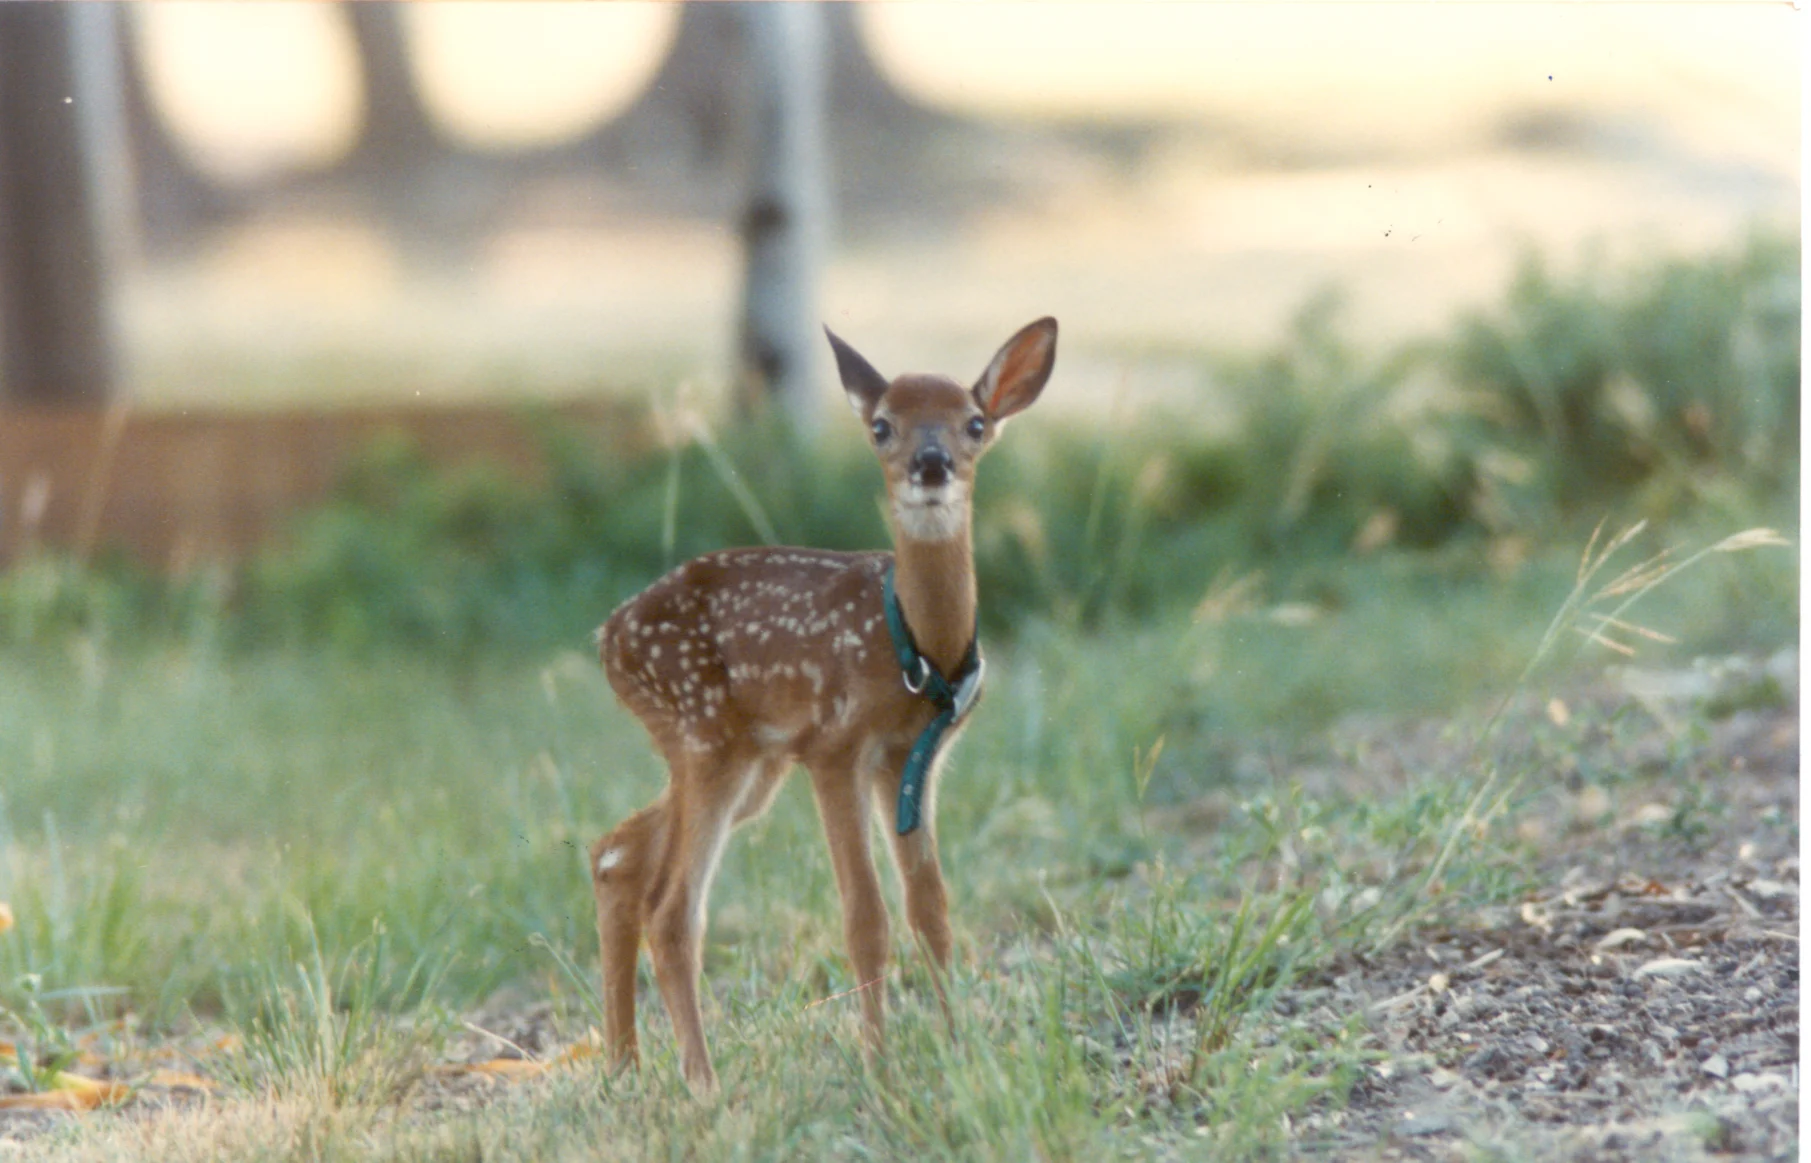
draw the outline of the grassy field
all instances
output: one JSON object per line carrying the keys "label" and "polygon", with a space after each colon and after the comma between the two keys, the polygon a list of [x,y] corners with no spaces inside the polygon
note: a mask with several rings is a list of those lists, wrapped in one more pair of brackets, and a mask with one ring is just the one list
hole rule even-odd
{"label": "grassy field", "polygon": [[[1515,829],[1519,805],[1551,784],[1552,772],[1486,742],[1471,761],[1410,770],[1389,789],[1303,791],[1291,773],[1327,752],[1325,726],[1338,716],[1471,710],[1451,730],[1480,735],[1491,702],[1512,690],[1577,581],[1578,548],[1535,555],[1504,577],[1438,552],[1352,559],[1317,603],[1267,600],[1264,585],[1213,584],[1192,616],[1092,629],[1033,620],[994,650],[988,699],[946,775],[939,819],[959,941],[949,1028],[906,941],[899,940],[886,1061],[863,1061],[828,860],[802,779],[732,844],[712,903],[707,1012],[723,1093],[695,1101],[679,1080],[663,1013],[646,992],[646,1069],[614,1080],[584,1056],[533,1085],[449,1098],[442,1062],[470,1054],[471,1027],[532,1011],[543,1053],[580,1043],[596,1021],[593,907],[581,853],[592,838],[657,792],[663,777],[641,734],[580,651],[494,651],[458,660],[414,652],[231,648],[205,632],[132,643],[81,634],[0,655],[0,892],[17,921],[0,939],[0,1039],[14,1043],[15,1086],[44,1087],[73,1062],[138,1082],[159,1053],[216,1082],[216,1099],[157,1120],[105,1119],[55,1128],[33,1148],[110,1158],[645,1158],[1266,1156],[1292,1142],[1292,1121],[1338,1108],[1379,1047],[1360,1013],[1304,1013],[1276,1002],[1337,959],[1525,891],[1529,838]],[[1794,555],[1768,549],[1707,557],[1626,615],[1684,640],[1675,647],[1612,631],[1663,657],[1789,642],[1796,620]],[[1550,663],[1594,665],[1610,654],[1565,631]],[[1662,542],[1650,533],[1624,549],[1591,583],[1595,589]]]}
{"label": "grassy field", "polygon": [[[645,987],[645,1069],[610,1079],[588,1048],[597,1022],[595,933],[584,848],[659,790],[663,776],[638,727],[613,701],[585,645],[612,603],[695,551],[763,540],[847,548],[884,544],[873,461],[849,439],[772,455],[778,435],[750,424],[717,440],[701,417],[665,451],[637,461],[551,442],[553,480],[535,488],[482,469],[445,473],[392,446],[351,467],[339,497],[240,568],[157,578],[125,564],[34,555],[0,573],[0,895],[15,923],[0,935],[0,1150],[122,1159],[1266,1157],[1319,1149],[1405,1060],[1352,981],[1428,981],[1422,940],[1476,950],[1479,918],[1553,897],[1560,846],[1661,857],[1646,882],[1734,907],[1720,885],[1762,886],[1714,948],[1786,1006],[1765,1047],[1728,1051],[1759,1095],[1797,1018],[1777,983],[1797,976],[1774,945],[1796,920],[1796,806],[1787,779],[1797,728],[1771,670],[1674,711],[1639,703],[1606,663],[1687,667],[1707,653],[1785,657],[1798,628],[1796,551],[1759,527],[1797,534],[1797,240],[1760,239],[1723,256],[1562,278],[1528,265],[1499,308],[1426,343],[1374,354],[1343,337],[1332,299],[1305,307],[1291,340],[1266,356],[1204,359],[1237,418],[1222,432],[1141,416],[1138,426],[1024,428],[989,463],[978,488],[976,544],[990,691],[945,776],[938,824],[959,940],[947,1022],[910,947],[898,940],[886,1059],[864,1059],[828,858],[803,780],[731,844],[713,899],[705,1005],[723,1092],[697,1100],[678,1079],[665,1017]],[[81,1120],[14,1108],[71,1094],[70,1074],[107,1080],[124,1110]],[[1595,981],[1576,944],[1495,954],[1522,973],[1572,957],[1579,981]],[[1682,1050],[1643,1084],[1672,1101],[1707,1075]],[[512,1086],[468,1066],[501,1054],[536,1080]],[[1488,1071],[1466,1068],[1485,1106],[1504,1101]],[[1756,805],[1739,835],[1727,802]]]}

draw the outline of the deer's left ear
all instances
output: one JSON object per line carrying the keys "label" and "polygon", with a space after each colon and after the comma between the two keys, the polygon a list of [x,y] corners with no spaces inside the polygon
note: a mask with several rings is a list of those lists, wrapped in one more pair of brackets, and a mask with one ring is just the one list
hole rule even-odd
{"label": "deer's left ear", "polygon": [[826,326],[825,332],[835,356],[840,379],[853,409],[866,422],[888,387],[886,379],[864,358]]}
{"label": "deer's left ear", "polygon": [[1044,317],[1022,328],[999,350],[975,387],[974,394],[981,410],[997,423],[1031,405],[1042,391],[1053,369],[1058,328],[1055,318]]}

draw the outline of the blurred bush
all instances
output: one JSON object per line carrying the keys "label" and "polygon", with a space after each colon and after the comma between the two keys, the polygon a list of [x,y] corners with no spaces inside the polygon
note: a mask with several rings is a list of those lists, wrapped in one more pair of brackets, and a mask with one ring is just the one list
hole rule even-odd
{"label": "blurred bush", "polygon": [[[1604,515],[1683,518],[1704,510],[1741,523],[1797,506],[1798,250],[1790,239],[1757,239],[1735,253],[1606,274],[1592,266],[1568,280],[1529,260],[1499,308],[1464,319],[1450,335],[1373,358],[1343,338],[1335,295],[1309,302],[1276,352],[1210,361],[1213,380],[1238,406],[1231,431],[1208,434],[1182,416],[1154,416],[1112,432],[1031,420],[994,452],[978,483],[976,552],[986,618],[997,632],[1037,616],[1076,626],[1188,608],[1259,568],[1273,597],[1326,601],[1353,557],[1387,549],[1441,550],[1439,570],[1450,570],[1453,555],[1496,562],[1500,544],[1577,536]],[[485,469],[434,470],[405,442],[378,442],[348,469],[338,496],[234,574],[155,580],[120,562],[85,568],[42,554],[0,575],[0,640],[29,641],[80,630],[215,630],[236,642],[323,641],[353,649],[388,643],[466,654],[489,644],[576,643],[620,601],[681,560],[712,548],[771,540],[853,550],[887,545],[878,473],[867,450],[843,431],[807,448],[770,423],[744,423],[718,440],[697,416],[666,416],[670,447],[637,460],[608,459],[549,426],[551,481],[537,488]]]}
{"label": "blurred bush", "polygon": [[1500,310],[1466,319],[1443,355],[1455,383],[1472,394],[1479,441],[1531,467],[1525,500],[1551,512],[1616,503],[1632,493],[1657,516],[1678,505],[1681,494],[1735,487],[1754,497],[1797,486],[1800,280],[1798,246],[1790,239],[1758,238],[1734,254],[1660,264],[1611,275],[1593,265],[1572,279],[1557,278],[1536,260],[1526,261]]}

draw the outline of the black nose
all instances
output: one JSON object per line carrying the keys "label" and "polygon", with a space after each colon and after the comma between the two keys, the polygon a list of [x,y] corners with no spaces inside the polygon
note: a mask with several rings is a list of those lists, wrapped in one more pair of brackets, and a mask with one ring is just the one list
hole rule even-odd
{"label": "black nose", "polygon": [[938,486],[947,482],[953,465],[951,457],[947,450],[938,444],[929,444],[918,449],[914,454],[910,463],[910,472],[915,483],[930,486]]}

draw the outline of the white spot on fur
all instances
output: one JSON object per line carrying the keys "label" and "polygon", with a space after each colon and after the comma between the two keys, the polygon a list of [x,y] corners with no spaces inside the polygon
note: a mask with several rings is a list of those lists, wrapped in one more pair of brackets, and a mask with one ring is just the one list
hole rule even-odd
{"label": "white spot on fur", "polygon": [[622,849],[612,848],[600,854],[597,864],[597,872],[601,874],[606,873],[621,863],[623,856]]}

